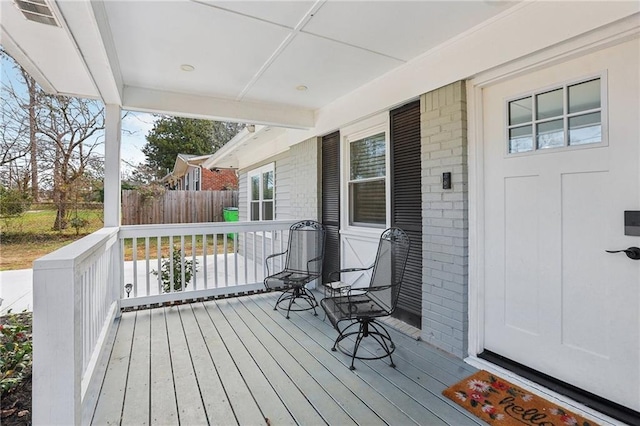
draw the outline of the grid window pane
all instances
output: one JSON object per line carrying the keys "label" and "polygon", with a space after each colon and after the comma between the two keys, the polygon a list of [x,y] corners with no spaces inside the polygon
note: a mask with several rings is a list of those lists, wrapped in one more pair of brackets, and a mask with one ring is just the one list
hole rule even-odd
{"label": "grid window pane", "polygon": [[270,201],[269,202],[265,201],[264,203],[263,201],[263,213],[262,220],[272,220],[274,219],[273,210],[273,203],[274,202]]}
{"label": "grid window pane", "polygon": [[574,113],[587,110],[596,109],[601,107],[601,100],[600,79],[593,80],[571,86],[569,86],[569,113]]}
{"label": "grid window pane", "polygon": [[263,199],[265,200],[269,199],[269,200],[273,199],[273,177],[274,173],[273,171],[270,171],[263,173]]}
{"label": "grid window pane", "polygon": [[602,140],[601,117],[601,112],[587,114],[569,118],[569,145],[578,145],[596,143],[600,143]]}
{"label": "grid window pane", "polygon": [[537,119],[543,119],[562,116],[563,112],[563,89],[559,89],[537,95],[536,97]]}
{"label": "grid window pane", "polygon": [[356,141],[350,144],[350,178],[354,180],[385,176],[385,157],[386,153],[385,142],[385,135],[383,133]]}
{"label": "grid window pane", "polygon": [[354,182],[350,184],[350,200],[351,224],[371,224],[384,226],[386,223],[386,205],[385,180],[375,180],[377,181],[359,182]]}
{"label": "grid window pane", "polygon": [[538,124],[537,129],[537,149],[544,149],[564,146],[564,127],[563,120],[553,120],[555,121],[546,122]]}
{"label": "grid window pane", "polygon": [[259,200],[260,198],[260,177],[256,175],[251,177],[251,199],[254,200]]}
{"label": "grid window pane", "polygon": [[532,121],[532,98],[528,97],[522,99],[509,102],[509,125],[515,125],[520,124],[527,123]]}
{"label": "grid window pane", "polygon": [[251,207],[250,205],[251,213],[251,219],[252,221],[256,220],[260,220],[260,202],[251,202]]}

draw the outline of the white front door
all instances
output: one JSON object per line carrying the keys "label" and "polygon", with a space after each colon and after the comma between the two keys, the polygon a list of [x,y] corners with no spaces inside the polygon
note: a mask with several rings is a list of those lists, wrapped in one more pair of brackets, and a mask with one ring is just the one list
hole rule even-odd
{"label": "white front door", "polygon": [[[639,41],[634,40],[504,82],[483,89],[485,198],[484,281],[484,348],[634,410],[640,410],[640,260],[631,260],[623,254],[607,254],[605,250],[640,246],[640,237],[624,235],[624,210],[640,210],[640,98]],[[598,77],[604,89],[601,105],[603,143],[527,150],[526,126],[518,127],[526,118],[526,109],[531,107],[534,127],[544,134],[539,143],[551,145],[562,140],[562,129],[591,122],[594,116],[571,119],[568,96],[549,91],[561,87],[566,91],[573,83]],[[531,103],[514,104],[512,135],[520,135],[523,153],[508,153],[509,102],[523,98],[532,93]],[[555,115],[554,100],[564,104],[564,116],[554,122],[544,120]],[[572,102],[577,102],[590,89],[574,89]],[[535,93],[549,95],[536,98]]]}

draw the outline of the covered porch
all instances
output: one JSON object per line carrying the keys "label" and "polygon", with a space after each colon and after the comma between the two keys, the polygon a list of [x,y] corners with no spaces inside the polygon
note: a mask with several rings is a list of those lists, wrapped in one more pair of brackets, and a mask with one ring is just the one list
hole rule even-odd
{"label": "covered porch", "polygon": [[[505,343],[506,350],[527,348],[499,335],[493,343],[484,337],[496,330],[486,317],[507,304],[486,298],[486,270],[505,270],[487,262],[495,257],[484,229],[497,204],[485,195],[485,163],[489,147],[496,146],[495,161],[506,159],[505,99],[520,99],[523,88],[519,85],[494,98],[495,109],[484,111],[485,90],[555,65],[569,64],[562,77],[540,84],[533,78],[527,93],[597,75],[605,89],[609,77],[620,99],[611,104],[625,114],[611,114],[611,141],[634,138],[637,105],[637,54],[620,53],[620,67],[608,77],[605,65],[585,77],[583,68],[569,61],[622,44],[637,51],[640,10],[637,2],[488,1],[476,2],[351,2],[330,1],[270,2],[181,1],[135,2],[40,0],[24,2],[38,9],[37,18],[8,1],[1,2],[3,46],[48,92],[102,99],[106,113],[104,172],[104,229],[34,262],[34,357],[33,418],[35,424],[144,423],[169,419],[186,423],[301,423],[473,424],[478,422],[439,394],[443,388],[475,370],[466,363],[488,365],[476,357],[492,345]],[[358,257],[384,226],[393,226],[399,209],[393,196],[392,135],[389,113],[417,100],[416,134],[418,162],[414,177],[419,215],[409,218],[421,236],[416,277],[422,343],[396,332],[398,369],[392,370],[381,361],[361,363],[350,373],[342,354],[329,351],[334,330],[320,318],[298,313],[289,321],[270,308],[275,295],[263,293],[264,257],[281,249],[287,228],[297,219],[319,219],[329,208],[338,213],[334,247]],[[120,194],[122,113],[127,110],[247,123],[236,146],[220,150],[221,166],[240,169],[245,204],[255,201],[248,193],[250,173],[275,162],[274,221],[242,221],[237,223],[121,227]],[[384,133],[383,176],[377,176],[384,211],[375,227],[352,219],[349,149],[353,142]],[[640,408],[638,333],[631,331],[610,352],[627,354],[628,368],[619,367],[615,374],[636,386],[625,394],[604,378],[580,385],[629,411]],[[163,263],[157,247],[164,244],[180,247],[179,265],[199,261],[204,268],[187,287],[163,292],[160,280],[151,273]],[[336,133],[336,186],[322,186],[329,165],[322,162],[324,139]],[[635,302],[619,312],[626,325],[638,325],[637,285],[614,291],[622,300]],[[590,245],[592,253],[636,243],[621,235],[621,217],[616,204],[616,227],[606,245]],[[570,383],[586,375],[575,374],[567,379],[555,371],[557,360],[541,346],[541,370]],[[515,318],[549,317],[547,303],[530,316],[526,297],[516,297]],[[557,311],[576,324],[599,317],[581,312]],[[512,217],[542,217],[533,201],[530,210]],[[638,182],[635,168],[615,182]],[[637,208],[637,190],[620,191],[634,196],[623,205]],[[517,235],[533,221],[513,221]],[[508,250],[518,261],[529,259],[524,251]],[[525,267],[514,266],[517,276],[530,275]],[[221,40],[229,41],[216,55],[213,46]],[[486,134],[489,123],[495,123],[495,139]],[[640,158],[631,148],[619,158]],[[577,338],[592,338],[579,327]],[[591,409],[592,418],[610,420]]]}
{"label": "covered porch", "polygon": [[355,371],[348,370],[349,360],[344,354],[330,350],[336,335],[329,322],[309,312],[293,313],[288,321],[281,311],[272,310],[278,293],[265,293],[253,295],[204,301],[167,307],[125,312],[117,322],[117,334],[91,424],[111,424],[135,425],[144,424],[269,424],[336,425],[359,424],[373,425],[378,424],[474,425],[484,423],[441,395],[443,389],[476,371],[462,361],[397,331],[391,331],[398,348],[393,355],[397,368],[393,370],[385,360],[357,362]]}

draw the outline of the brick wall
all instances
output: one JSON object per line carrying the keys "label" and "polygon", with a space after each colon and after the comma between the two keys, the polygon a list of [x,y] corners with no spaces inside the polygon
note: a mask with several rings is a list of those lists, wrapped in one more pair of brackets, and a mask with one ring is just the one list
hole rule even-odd
{"label": "brick wall", "polygon": [[201,178],[201,190],[238,190],[238,178],[235,170],[229,169],[221,169],[217,172],[203,168]]}
{"label": "brick wall", "polygon": [[[456,356],[463,357],[467,355],[468,304],[468,197],[466,101],[465,84],[460,81],[421,96],[422,178],[423,232],[423,301],[422,339]],[[442,172],[452,172],[452,189],[442,189]]]}

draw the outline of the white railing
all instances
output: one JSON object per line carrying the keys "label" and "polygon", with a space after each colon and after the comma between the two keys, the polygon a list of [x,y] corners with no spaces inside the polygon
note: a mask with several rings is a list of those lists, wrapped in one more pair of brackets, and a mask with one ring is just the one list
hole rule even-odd
{"label": "white railing", "polygon": [[[266,222],[244,222],[127,226],[119,228],[105,228],[35,261],[33,283],[34,310],[33,327],[34,353],[33,376],[33,424],[53,424],[76,425],[89,423],[93,412],[115,334],[115,325],[122,308],[168,302],[247,293],[263,289],[262,281],[266,273],[263,259],[268,255],[286,250],[288,229],[295,221],[270,221]],[[185,273],[188,262],[199,266],[189,281]],[[167,269],[167,279],[152,272],[162,270],[164,265]],[[164,282],[177,283],[165,289]],[[131,284],[129,294],[125,288],[125,284]],[[169,255],[177,249],[176,259]]]}
{"label": "white railing", "polygon": [[[267,221],[263,222],[236,222],[158,225],[124,226],[120,228],[120,239],[122,271],[120,285],[122,307],[140,306],[175,301],[245,293],[263,289],[263,280],[266,274],[264,259],[268,254],[283,252],[287,244],[287,231],[294,221]],[[194,274],[187,280],[190,268]]]}
{"label": "white railing", "polygon": [[83,416],[91,413],[97,394],[97,390],[109,344],[104,344],[110,334],[112,324],[119,313],[117,285],[119,281],[119,259],[118,228],[104,228],[92,234],[35,261],[33,283],[34,311],[33,324],[34,356],[33,373],[33,424],[74,424],[87,423]]}

